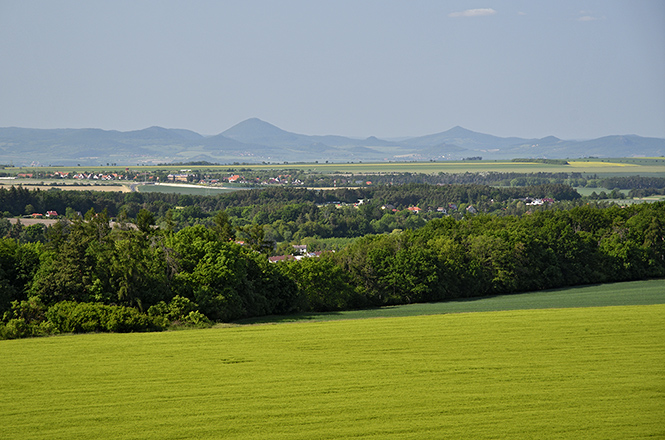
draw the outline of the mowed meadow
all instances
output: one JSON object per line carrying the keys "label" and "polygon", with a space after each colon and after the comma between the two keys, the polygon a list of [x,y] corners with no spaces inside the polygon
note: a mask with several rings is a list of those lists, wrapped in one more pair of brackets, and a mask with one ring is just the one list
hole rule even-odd
{"label": "mowed meadow", "polygon": [[455,438],[595,438],[599,439],[662,438],[665,432],[665,304],[578,308],[500,311],[315,322],[237,326],[160,333],[75,335],[0,342],[0,439],[79,439],[102,438],[129,439],[212,439]]}

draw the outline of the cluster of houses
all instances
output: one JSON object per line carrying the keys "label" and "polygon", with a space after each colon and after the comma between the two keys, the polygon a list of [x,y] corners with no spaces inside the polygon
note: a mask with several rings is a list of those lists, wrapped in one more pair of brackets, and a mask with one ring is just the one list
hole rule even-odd
{"label": "cluster of houses", "polygon": [[211,178],[203,178],[198,181],[194,174],[182,173],[177,174],[171,174],[167,175],[167,181],[174,182],[197,182],[203,184],[210,184],[212,185],[226,182],[230,183],[234,183],[258,185],[282,185],[286,184],[301,185],[304,183],[299,179],[293,179],[291,175],[281,175],[265,179],[255,178],[246,178],[243,176],[235,174],[221,179]]}
{"label": "cluster of houses", "polygon": [[188,174],[168,174],[167,176],[167,180],[173,182],[188,182],[189,180],[190,175]]}
{"label": "cluster of houses", "polygon": [[[519,200],[523,202],[528,206],[539,206],[548,203],[554,203],[554,199],[550,198],[520,198]],[[451,203],[444,207],[437,207],[436,210],[438,213],[445,214],[458,210],[458,207],[455,203]],[[407,208],[408,211],[417,214],[423,211],[422,209],[416,206],[412,206]],[[399,212],[393,205],[388,204],[380,207],[385,210],[389,210],[393,212]],[[472,205],[466,206],[466,211],[471,214],[475,214],[479,211]]]}
{"label": "cluster of houses", "polygon": [[269,178],[260,182],[263,186],[264,185],[287,184],[288,183],[296,185],[301,185],[304,183],[299,179],[292,179],[290,175],[280,175],[278,176]]}
{"label": "cluster of houses", "polygon": [[231,183],[255,184],[266,185],[284,185],[286,184],[301,185],[304,183],[299,179],[293,179],[291,175],[279,175],[274,177],[270,177],[266,179],[254,178],[250,178],[248,179],[242,176],[238,175],[234,175],[222,180]]}
{"label": "cluster of houses", "polygon": [[307,245],[293,245],[296,253],[295,255],[287,255],[275,256],[269,257],[269,262],[274,263],[281,261],[298,261],[304,258],[314,258],[319,257],[322,253],[322,251],[310,252],[307,249]]}
{"label": "cluster of houses", "polygon": [[[125,174],[113,172],[113,173],[76,172],[75,172],[56,171],[46,175],[41,174],[37,175],[33,173],[18,173],[16,177],[19,178],[45,178],[65,179],[88,180],[100,180],[104,181],[123,180],[130,180],[131,177]],[[156,177],[150,175],[147,179],[154,180]],[[138,174],[132,178],[134,179],[139,179]]]}
{"label": "cluster of houses", "polygon": [[107,174],[99,173],[98,174],[92,173],[77,173],[72,176],[73,179],[104,180],[104,181],[119,180],[124,180],[128,179],[124,176],[116,173]]}
{"label": "cluster of houses", "polygon": [[45,215],[41,213],[32,213],[30,216],[30,217],[35,218],[45,218],[43,217],[50,218],[56,218],[58,217],[58,213],[55,211],[47,211]]}
{"label": "cluster of houses", "polygon": [[[191,173],[191,170],[180,170],[180,172],[166,175],[166,182],[198,183],[212,185],[219,184],[224,182],[257,185],[304,185],[303,181],[290,175],[280,175],[263,179],[258,177],[252,178],[236,174],[227,177],[215,178],[207,177],[201,178],[196,174]],[[153,181],[161,180],[156,176],[147,176],[141,177],[138,175],[132,177],[125,174],[117,173],[104,173],[72,172],[56,171],[44,177],[63,179],[90,180],[110,181],[117,180],[134,180],[143,179]],[[35,178],[35,174],[31,173],[20,173],[15,177],[22,178]],[[356,181],[357,184],[371,185],[371,181]],[[333,186],[336,186],[338,182],[335,180]],[[339,180],[342,184],[346,180]]]}
{"label": "cluster of houses", "polygon": [[[451,203],[444,207],[437,207],[436,211],[442,214],[446,214],[450,211],[457,211],[458,209],[457,204]],[[416,214],[420,213],[424,210],[416,206],[411,206],[406,209],[411,212]],[[385,210],[389,210],[393,212],[398,212],[394,205],[388,204],[380,207]],[[477,213],[477,209],[472,205],[469,205],[466,209],[466,211],[473,214]]]}
{"label": "cluster of houses", "polygon": [[[111,173],[107,174],[103,173],[92,173],[82,172],[78,173],[57,171],[47,176],[53,178],[59,178],[66,179],[68,178],[80,180],[102,180],[106,181],[117,180],[127,180],[127,177],[124,175],[116,173]],[[19,174],[18,177],[23,177],[23,175]],[[31,175],[27,175],[25,176],[31,177]]]}
{"label": "cluster of houses", "polygon": [[549,198],[537,198],[533,199],[529,198],[525,198],[523,199],[519,199],[529,206],[538,206],[542,205],[546,203],[553,203],[555,199]]}

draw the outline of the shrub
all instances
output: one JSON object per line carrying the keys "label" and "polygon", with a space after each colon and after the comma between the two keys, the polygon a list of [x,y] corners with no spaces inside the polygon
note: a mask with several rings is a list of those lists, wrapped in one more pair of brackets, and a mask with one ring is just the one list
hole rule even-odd
{"label": "shrub", "polygon": [[58,333],[57,329],[49,321],[35,322],[29,322],[22,318],[14,318],[5,323],[0,323],[0,339],[14,339],[37,336],[44,336]]}
{"label": "shrub", "polygon": [[195,311],[190,311],[187,316],[183,319],[183,323],[189,324],[195,326],[202,327],[206,327],[211,325],[211,321],[203,314],[197,310]]}
{"label": "shrub", "polygon": [[153,319],[133,308],[121,306],[107,305],[99,303],[80,303],[69,301],[62,301],[49,308],[46,314],[48,319],[58,331],[63,332],[81,333],[92,332],[129,332],[155,330],[161,330],[165,327],[162,319]]}
{"label": "shrub", "polygon": [[42,336],[57,333],[57,330],[45,317],[46,308],[39,298],[29,298],[28,300],[18,301],[12,301],[10,310],[4,313],[2,321],[0,324],[0,339],[14,339],[35,336]]}
{"label": "shrub", "polygon": [[168,304],[162,301],[155,305],[151,306],[148,310],[148,316],[154,319],[162,319],[168,324],[170,322],[176,324],[190,325],[194,326],[203,327],[211,325],[211,321],[202,313],[198,309],[197,303],[193,302],[188,298],[177,295]]}
{"label": "shrub", "polygon": [[29,326],[25,320],[21,318],[14,319],[10,319],[7,323],[0,326],[0,337],[3,339],[16,339],[24,337],[30,336]]}

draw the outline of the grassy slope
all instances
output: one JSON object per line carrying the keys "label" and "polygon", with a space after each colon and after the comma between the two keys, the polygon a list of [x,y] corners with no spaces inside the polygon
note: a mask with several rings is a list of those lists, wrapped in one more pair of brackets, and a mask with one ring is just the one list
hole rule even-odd
{"label": "grassy slope", "polygon": [[360,319],[376,317],[392,317],[471,312],[529,309],[584,307],[603,306],[665,304],[665,280],[649,280],[641,281],[572,287],[545,291],[487,297],[436,303],[415,304],[364,310],[321,313],[307,313],[284,316],[269,316],[238,321],[243,324],[303,321],[325,321],[343,319]]}
{"label": "grassy slope", "polygon": [[206,330],[143,334],[98,334],[9,341],[0,341],[0,417],[2,439],[67,439],[98,438],[141,439],[226,438],[230,439],[429,438],[636,438],[664,436],[665,305],[508,311],[281,325],[246,326]]}

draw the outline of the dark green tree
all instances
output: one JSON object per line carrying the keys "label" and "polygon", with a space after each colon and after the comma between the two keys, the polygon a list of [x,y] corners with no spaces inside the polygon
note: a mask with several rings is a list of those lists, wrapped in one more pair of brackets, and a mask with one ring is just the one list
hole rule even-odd
{"label": "dark green tree", "polygon": [[236,233],[229,220],[229,217],[225,211],[218,211],[216,215],[213,218],[214,225],[213,226],[213,231],[216,233],[219,240],[224,242],[229,241],[234,241]]}
{"label": "dark green tree", "polygon": [[141,209],[136,216],[136,225],[141,232],[145,234],[149,234],[153,232],[153,227],[155,224],[155,219],[153,214],[149,211],[145,209]]}

